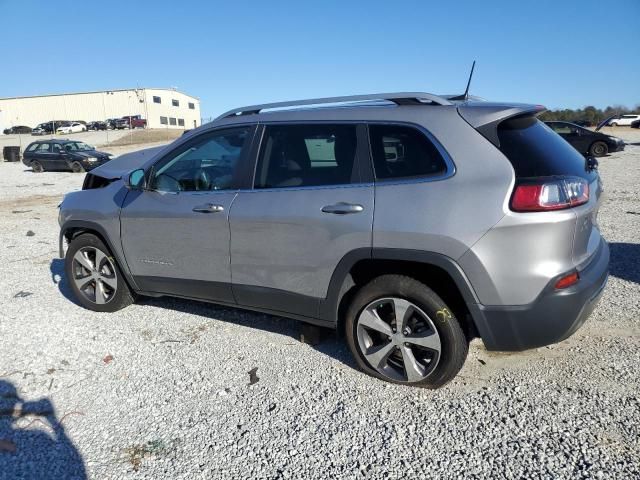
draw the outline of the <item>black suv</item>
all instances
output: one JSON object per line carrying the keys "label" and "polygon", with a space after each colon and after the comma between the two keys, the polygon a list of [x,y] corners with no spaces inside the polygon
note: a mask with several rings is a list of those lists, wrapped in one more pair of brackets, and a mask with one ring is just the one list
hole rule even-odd
{"label": "black suv", "polygon": [[27,166],[32,168],[33,172],[38,173],[45,171],[72,171],[78,173],[91,170],[105,163],[111,159],[112,154],[96,151],[94,147],[79,141],[55,139],[32,142],[26,149],[23,156],[23,163]]}

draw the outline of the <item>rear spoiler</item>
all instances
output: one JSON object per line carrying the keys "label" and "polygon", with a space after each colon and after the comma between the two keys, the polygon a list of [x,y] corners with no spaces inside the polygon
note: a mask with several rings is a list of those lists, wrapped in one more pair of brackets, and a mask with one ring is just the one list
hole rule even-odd
{"label": "rear spoiler", "polygon": [[542,105],[520,104],[509,104],[478,102],[468,102],[457,108],[459,114],[465,121],[497,147],[501,146],[497,132],[497,128],[500,123],[508,119],[521,116],[538,115],[547,109]]}

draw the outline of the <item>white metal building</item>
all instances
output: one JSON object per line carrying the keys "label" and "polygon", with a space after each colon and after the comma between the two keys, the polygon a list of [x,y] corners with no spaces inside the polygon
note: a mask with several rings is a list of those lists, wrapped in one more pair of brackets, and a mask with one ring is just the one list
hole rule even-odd
{"label": "white metal building", "polygon": [[180,92],[174,89],[148,88],[115,90],[25,97],[0,98],[0,131],[13,126],[24,125],[34,128],[38,124],[53,120],[67,120],[98,121],[132,115],[139,115],[147,120],[147,128],[162,128],[193,129],[201,124],[199,99]]}

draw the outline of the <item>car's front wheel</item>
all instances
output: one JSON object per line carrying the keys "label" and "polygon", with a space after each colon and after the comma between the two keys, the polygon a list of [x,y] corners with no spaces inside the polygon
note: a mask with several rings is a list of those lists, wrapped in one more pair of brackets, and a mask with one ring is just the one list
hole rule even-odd
{"label": "car's front wheel", "polygon": [[71,241],[65,257],[65,273],[75,297],[82,306],[90,310],[102,312],[113,312],[121,309],[133,303],[134,297],[125,280],[117,262],[103,242],[96,236],[92,234],[82,234]]}
{"label": "car's front wheel", "polygon": [[594,156],[599,157],[607,155],[608,151],[608,146],[605,142],[599,141],[595,141],[590,147],[589,152],[591,156]]}
{"label": "car's front wheel", "polygon": [[439,388],[454,378],[463,366],[468,352],[468,342],[455,316],[441,298],[427,286],[413,278],[400,275],[383,275],[371,281],[356,294],[347,312],[345,325],[347,342],[360,368],[370,375],[390,382],[430,388]]}
{"label": "car's front wheel", "polygon": [[613,122],[608,126],[613,127],[617,127],[618,125],[618,123],[617,122]]}
{"label": "car's front wheel", "polygon": [[71,165],[71,169],[73,173],[81,173],[85,171],[84,167],[77,161],[74,161]]}

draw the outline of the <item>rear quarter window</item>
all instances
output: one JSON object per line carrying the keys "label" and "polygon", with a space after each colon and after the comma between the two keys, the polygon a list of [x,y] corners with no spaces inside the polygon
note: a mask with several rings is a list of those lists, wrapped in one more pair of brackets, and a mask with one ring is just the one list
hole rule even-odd
{"label": "rear quarter window", "polygon": [[425,134],[413,127],[394,125],[369,125],[369,129],[371,149],[375,171],[376,179],[390,179],[415,178],[435,176],[444,174],[447,169],[446,163],[438,150]]}
{"label": "rear quarter window", "polygon": [[504,121],[498,127],[498,135],[501,152],[508,158],[514,169],[517,178],[545,177],[554,176],[576,176],[592,181],[598,173],[587,169],[586,159],[571,145],[549,127],[535,117],[525,116]]}

